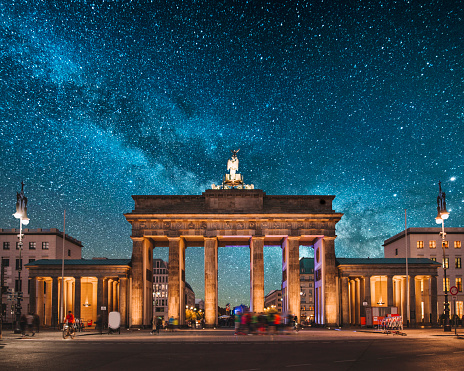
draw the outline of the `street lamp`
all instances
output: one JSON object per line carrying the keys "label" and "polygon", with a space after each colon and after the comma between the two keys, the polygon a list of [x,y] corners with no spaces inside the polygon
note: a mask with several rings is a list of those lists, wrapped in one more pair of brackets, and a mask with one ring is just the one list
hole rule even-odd
{"label": "street lamp", "polygon": [[445,250],[446,240],[445,242],[446,234],[444,228],[444,220],[448,219],[449,213],[446,209],[446,205],[445,192],[442,192],[441,186],[441,182],[439,180],[439,194],[437,198],[437,216],[435,219],[437,224],[442,224],[442,230],[440,233],[442,240],[443,259],[444,281],[444,297],[445,301],[444,306],[444,332],[451,332],[451,328],[449,316],[449,310],[447,276],[447,267],[445,263]]}
{"label": "street lamp", "polygon": [[16,212],[13,215],[15,218],[20,220],[20,232],[18,236],[19,240],[18,246],[19,252],[18,277],[18,285],[16,294],[17,296],[17,301],[15,310],[16,318],[16,324],[15,333],[21,333],[20,322],[21,313],[22,287],[21,281],[22,259],[21,253],[23,244],[22,240],[23,236],[22,231],[22,225],[26,225],[29,223],[29,219],[27,216],[27,199],[24,194],[24,184],[22,181],[21,186],[21,192],[17,192]]}

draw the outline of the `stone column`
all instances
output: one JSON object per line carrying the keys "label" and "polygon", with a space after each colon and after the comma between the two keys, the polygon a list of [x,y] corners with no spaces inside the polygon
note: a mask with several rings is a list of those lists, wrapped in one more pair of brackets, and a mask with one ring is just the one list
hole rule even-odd
{"label": "stone column", "polygon": [[37,305],[37,313],[40,319],[40,324],[43,325],[44,323],[45,314],[44,305],[44,280],[39,278],[38,282],[38,286]]}
{"label": "stone column", "polygon": [[131,317],[131,326],[138,327],[142,327],[143,323],[144,283],[144,238],[140,237],[131,237],[133,241],[132,262],[132,292],[130,313]]}
{"label": "stone column", "polygon": [[218,245],[217,238],[205,238],[204,243],[204,260],[205,282],[205,322],[208,327],[212,327],[217,325],[218,317],[217,309],[218,311]]}
{"label": "stone column", "polygon": [[322,252],[324,264],[323,272],[324,276],[324,324],[327,326],[337,326],[339,321],[337,301],[338,297],[336,286],[337,269],[335,263],[335,256],[334,237],[324,237],[322,245],[323,249]]}
{"label": "stone column", "polygon": [[341,277],[342,293],[342,322],[343,326],[349,326],[350,324],[350,313],[349,292],[349,278],[347,277]]}
{"label": "stone column", "polygon": [[430,324],[431,322],[431,312],[430,291],[430,287],[429,289],[430,283],[430,277],[426,276],[427,277],[422,278],[424,290],[423,294],[424,308],[424,313],[425,321],[423,322]]}
{"label": "stone column", "polygon": [[416,312],[416,299],[415,280],[415,276],[411,275],[409,279],[409,283],[410,289],[409,288],[410,303],[410,307],[411,315],[410,313],[411,320],[411,324],[416,324],[418,316]]}
{"label": "stone column", "polygon": [[36,297],[37,293],[36,292],[37,282],[37,278],[33,277],[29,279],[29,290],[30,288],[29,297],[29,312],[32,313],[37,313],[37,307],[36,302],[37,304]]}
{"label": "stone column", "polygon": [[52,314],[51,325],[53,326],[57,326],[63,322],[64,318],[59,318],[58,315],[59,311],[58,294],[58,278],[53,276],[52,281]]}
{"label": "stone column", "polygon": [[264,264],[263,257],[264,237],[252,237],[250,243],[250,279],[251,283],[250,288],[250,311],[253,312],[260,313],[264,312]]}
{"label": "stone column", "polygon": [[392,307],[393,305],[393,275],[387,275],[387,305],[388,307]]}
{"label": "stone column", "polygon": [[[370,276],[366,276],[365,278],[364,276],[364,301],[366,301],[368,307],[371,307],[371,287]],[[366,320],[367,322],[367,317]],[[366,308],[365,306],[364,308]]]}
{"label": "stone column", "polygon": [[75,283],[74,302],[74,312],[75,318],[81,319],[81,310],[82,306],[81,299],[81,277],[75,277]]}
{"label": "stone column", "polygon": [[127,283],[128,279],[126,277],[122,277],[118,280],[120,281],[119,294],[119,309],[121,317],[121,327],[125,327],[127,323]]}
{"label": "stone column", "polygon": [[421,323],[423,321],[422,317],[421,298],[421,283],[420,279],[415,279],[415,283],[416,303],[415,309],[416,313],[416,324],[419,323]]}
{"label": "stone column", "polygon": [[183,289],[181,292],[182,280],[182,265],[180,261],[183,256],[184,240],[178,237],[176,238],[169,238],[169,261],[168,284],[168,317],[176,319],[180,321],[182,317],[182,310],[185,314],[185,307],[181,308],[184,294]]}
{"label": "stone column", "polygon": [[117,289],[118,283],[117,279],[113,279],[113,286],[112,291],[113,295],[112,302],[113,305],[112,306],[113,311],[118,311],[118,293]]}
{"label": "stone column", "polygon": [[[289,313],[290,313],[297,317],[299,322],[301,320],[300,315],[300,283],[299,260],[299,237],[288,237],[288,249],[287,272],[287,290],[289,309]],[[263,286],[263,295],[264,293],[264,284]],[[264,296],[263,298],[263,305],[264,303]],[[264,273],[263,278],[264,280]]]}
{"label": "stone column", "polygon": [[434,325],[438,323],[437,310],[437,276],[431,276],[430,279],[430,300],[431,304],[432,324],[435,324]]}
{"label": "stone column", "polygon": [[97,316],[100,315],[102,320],[102,326],[105,320],[104,313],[101,309],[102,306],[105,306],[104,301],[105,296],[104,291],[105,281],[102,277],[98,277],[97,280]]}
{"label": "stone column", "polygon": [[355,325],[356,321],[355,299],[355,294],[356,290],[355,285],[355,281],[354,279],[350,279],[349,283],[350,289],[350,323],[351,325]]}
{"label": "stone column", "polygon": [[107,284],[107,291],[108,289],[107,299],[108,303],[107,308],[108,313],[111,313],[109,312],[113,311],[113,279],[108,279]]}
{"label": "stone column", "polygon": [[356,325],[360,325],[361,323],[360,319],[361,307],[361,294],[360,279],[356,277],[355,282],[356,293],[355,298],[355,311],[356,311],[355,315]]}

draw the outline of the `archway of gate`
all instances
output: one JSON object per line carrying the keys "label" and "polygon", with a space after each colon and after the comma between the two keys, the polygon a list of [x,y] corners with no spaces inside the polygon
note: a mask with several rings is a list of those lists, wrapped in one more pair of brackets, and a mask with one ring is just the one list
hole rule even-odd
{"label": "archway of gate", "polygon": [[[250,253],[250,311],[260,313],[264,311],[264,245],[280,246],[282,257],[282,310],[284,314],[290,313],[300,318],[300,297],[299,252],[300,245],[314,247],[314,257],[316,322],[322,324],[333,323],[328,321],[324,313],[330,313],[338,321],[337,314],[336,296],[334,301],[335,305],[327,310],[327,304],[330,304],[331,294],[336,294],[336,290],[330,292],[324,291],[329,281],[335,277],[331,270],[335,271],[335,258],[333,246],[333,239],[322,236],[303,236],[297,237],[285,235],[278,236],[272,235],[263,237],[249,236],[222,236],[205,238],[201,237],[182,236],[178,237],[154,236],[139,238],[133,238],[135,249],[141,255],[140,259],[133,253],[132,266],[131,325],[135,325],[136,321],[141,322],[143,326],[149,326],[153,315],[153,250],[158,246],[168,246],[169,253],[168,294],[168,318],[172,317],[182,324],[185,320],[185,299],[184,295],[186,271],[185,260],[186,248],[198,246],[203,246],[204,252],[204,284],[205,318],[207,326],[216,326],[218,315],[218,249],[224,246],[248,246]],[[135,295],[138,289],[137,282],[142,285],[142,296]],[[137,305],[140,306],[140,317],[137,317]],[[327,240],[329,245],[327,250]]]}

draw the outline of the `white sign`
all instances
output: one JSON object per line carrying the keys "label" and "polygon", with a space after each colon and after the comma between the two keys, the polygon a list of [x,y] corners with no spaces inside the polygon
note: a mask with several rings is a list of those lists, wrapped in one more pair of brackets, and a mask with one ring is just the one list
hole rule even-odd
{"label": "white sign", "polygon": [[106,306],[101,306],[101,310],[103,311],[106,310]]}

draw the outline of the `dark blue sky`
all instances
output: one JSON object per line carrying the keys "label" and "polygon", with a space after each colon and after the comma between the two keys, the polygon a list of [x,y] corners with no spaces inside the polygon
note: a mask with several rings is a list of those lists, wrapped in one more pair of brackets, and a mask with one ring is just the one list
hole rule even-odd
{"label": "dark blue sky", "polygon": [[[338,256],[382,256],[382,241],[404,228],[404,208],[408,209],[408,226],[434,226],[438,180],[442,180],[451,214],[447,226],[462,226],[463,210],[464,73],[463,4],[446,1],[283,1],[0,1],[0,225],[4,228],[18,227],[12,215],[20,181],[24,180],[31,228],[62,227],[63,209],[67,210],[67,232],[84,243],[83,256],[123,257],[131,255],[130,227],[122,215],[133,208],[132,194],[198,194],[221,181],[231,149],[240,148],[240,171],[248,182],[270,194],[335,194],[334,209],[345,214],[337,229],[336,249]],[[220,301],[247,302],[249,296],[229,288],[248,288],[248,251],[227,249],[219,253],[224,268],[220,274]],[[187,253],[187,278],[199,296],[203,295],[201,248]],[[279,287],[279,250],[272,248],[267,253],[266,291]]]}

